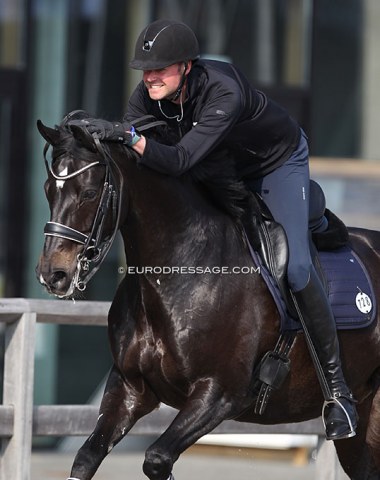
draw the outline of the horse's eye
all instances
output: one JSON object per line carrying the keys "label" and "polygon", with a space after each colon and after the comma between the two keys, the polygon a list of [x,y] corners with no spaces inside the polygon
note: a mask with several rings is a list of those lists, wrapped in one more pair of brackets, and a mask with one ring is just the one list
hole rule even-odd
{"label": "horse's eye", "polygon": [[81,195],[81,200],[84,201],[94,200],[95,199],[97,195],[97,191],[95,190],[85,190]]}

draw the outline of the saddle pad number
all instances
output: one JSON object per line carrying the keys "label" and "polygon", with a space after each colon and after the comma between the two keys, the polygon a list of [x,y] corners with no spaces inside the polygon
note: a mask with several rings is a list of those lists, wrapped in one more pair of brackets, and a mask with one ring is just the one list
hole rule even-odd
{"label": "saddle pad number", "polygon": [[356,295],[356,305],[359,311],[363,313],[368,314],[372,309],[372,302],[369,296],[363,292],[361,292]]}

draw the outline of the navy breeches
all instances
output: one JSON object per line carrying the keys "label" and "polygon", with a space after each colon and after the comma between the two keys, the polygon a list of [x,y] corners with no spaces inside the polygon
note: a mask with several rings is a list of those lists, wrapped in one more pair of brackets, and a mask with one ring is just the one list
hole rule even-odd
{"label": "navy breeches", "polygon": [[291,156],[283,165],[264,177],[247,183],[248,188],[259,193],[269,208],[275,220],[282,225],[288,238],[289,250],[288,281],[291,289],[296,292],[302,290],[308,282],[312,264],[309,246],[309,235],[308,231],[309,215],[309,185],[310,181],[309,166],[309,153],[306,135],[302,132],[301,139],[298,146]]}

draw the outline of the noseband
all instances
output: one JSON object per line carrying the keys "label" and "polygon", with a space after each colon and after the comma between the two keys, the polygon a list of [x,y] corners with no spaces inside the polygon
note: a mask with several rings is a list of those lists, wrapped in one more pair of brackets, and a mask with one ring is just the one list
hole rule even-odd
{"label": "noseband", "polygon": [[[110,249],[117,233],[120,217],[122,199],[123,183],[123,177],[117,165],[113,160],[107,149],[101,144],[96,134],[92,134],[97,148],[102,157],[102,161],[93,162],[78,170],[68,175],[58,175],[53,171],[52,166],[48,161],[46,157],[50,144],[46,144],[44,150],[44,159],[48,171],[55,179],[63,181],[71,179],[80,175],[85,171],[97,165],[104,165],[106,169],[102,193],[92,226],[91,231],[88,235],[63,224],[56,222],[47,222],[44,228],[44,235],[47,236],[63,238],[83,245],[83,250],[77,255],[77,266],[69,291],[67,295],[71,295],[75,290],[84,291],[88,282],[98,270]],[[110,210],[112,211],[112,234],[103,240],[104,227],[107,216]],[[116,181],[111,164],[117,171],[118,182]]]}

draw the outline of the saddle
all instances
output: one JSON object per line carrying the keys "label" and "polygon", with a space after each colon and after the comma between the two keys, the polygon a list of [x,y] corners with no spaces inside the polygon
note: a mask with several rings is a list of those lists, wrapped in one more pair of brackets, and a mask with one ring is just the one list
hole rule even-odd
{"label": "saddle", "polygon": [[[280,292],[290,316],[297,319],[297,314],[291,296],[287,280],[287,271],[289,255],[288,244],[286,234],[282,225],[275,221],[269,209],[259,195],[253,193],[250,199],[249,213],[250,221],[245,218],[244,223],[249,243],[258,254],[262,263],[273,279]],[[318,251],[331,251],[345,246],[348,242],[348,230],[344,223],[332,212],[326,208],[326,200],[323,190],[317,182],[310,180],[309,234],[310,249],[314,266],[327,292],[327,285],[318,258]]]}

